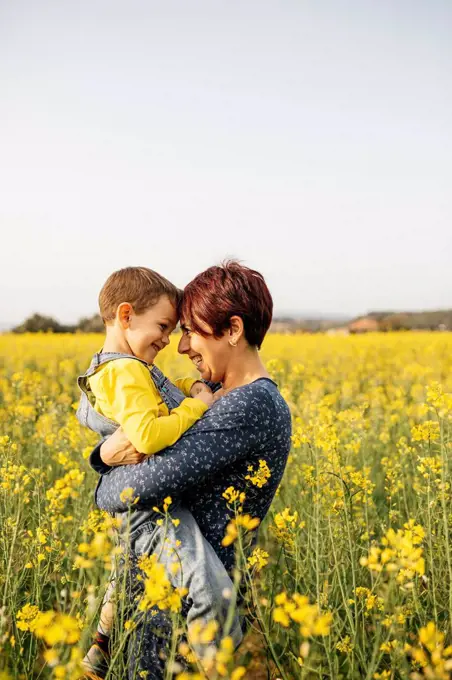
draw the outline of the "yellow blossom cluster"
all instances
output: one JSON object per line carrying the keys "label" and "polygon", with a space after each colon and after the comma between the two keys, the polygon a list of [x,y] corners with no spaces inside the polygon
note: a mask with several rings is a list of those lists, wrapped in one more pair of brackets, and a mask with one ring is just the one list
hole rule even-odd
{"label": "yellow blossom cluster", "polygon": [[416,574],[422,576],[425,572],[425,562],[421,545],[425,536],[425,531],[420,525],[416,525],[413,519],[404,524],[404,528],[396,531],[390,527],[381,541],[383,547],[372,546],[367,557],[361,557],[361,564],[368,567],[371,571],[379,573],[384,571],[391,574],[395,574],[398,583],[405,584],[413,579]]}
{"label": "yellow blossom cluster", "polygon": [[[380,611],[384,609],[384,602],[383,598],[378,596],[369,589],[370,588],[360,586],[355,589],[355,594],[358,601],[362,601],[364,603],[366,615],[367,613],[374,610]],[[354,604],[355,600],[349,600],[350,604]]]}
{"label": "yellow blossom cluster", "polygon": [[269,553],[264,550],[260,548],[255,548],[251,555],[248,557],[247,562],[249,567],[253,568],[258,572],[262,570],[268,563],[269,557]]}
{"label": "yellow blossom cluster", "polygon": [[322,613],[316,604],[310,604],[308,597],[295,593],[290,597],[284,592],[275,596],[275,607],[273,611],[273,620],[286,628],[289,627],[291,620],[299,625],[301,635],[306,638],[313,636],[325,636],[329,634],[333,616],[331,612]]}
{"label": "yellow blossom cluster", "polygon": [[446,393],[442,384],[437,381],[432,381],[428,386],[426,390],[426,402],[437,414],[441,418],[446,418],[451,421],[452,417],[452,392]]}
{"label": "yellow blossom cluster", "polygon": [[253,518],[247,514],[237,514],[236,517],[229,522],[226,528],[226,533],[222,541],[222,545],[226,547],[234,543],[239,535],[239,531],[248,532],[254,530],[259,526],[260,522],[259,518]]}
{"label": "yellow blossom cluster", "polygon": [[218,635],[220,631],[220,627],[217,621],[212,620],[205,622],[198,620],[191,624],[188,631],[188,643],[182,642],[179,646],[179,652],[187,661],[198,664],[203,670],[203,674],[185,672],[177,675],[177,680],[194,680],[205,677],[227,678],[239,680],[245,676],[246,669],[242,667],[231,668],[233,660],[234,646],[233,639],[228,635],[218,640]]}
{"label": "yellow blossom cluster", "polygon": [[226,499],[227,503],[234,507],[235,503],[242,507],[246,497],[245,492],[237,490],[232,485],[223,492],[222,496]]}
{"label": "yellow blossom cluster", "polygon": [[445,635],[436,626],[434,622],[429,622],[426,626],[422,627],[419,631],[417,644],[410,648],[412,658],[415,663],[419,665],[421,673],[416,674],[419,678],[423,677],[435,680],[450,680],[452,672],[452,645],[445,646]]}
{"label": "yellow blossom cluster", "polygon": [[248,466],[248,474],[244,478],[252,483],[251,484],[259,488],[261,488],[267,483],[271,476],[271,472],[269,467],[267,461],[260,459],[258,468],[255,471],[252,465]]}
{"label": "yellow blossom cluster", "polygon": [[75,467],[70,470],[62,477],[56,481],[52,487],[47,491],[46,496],[49,506],[49,510],[53,513],[60,513],[63,509],[67,500],[70,499],[77,499],[79,495],[81,486],[84,480],[85,474],[80,468]]}
{"label": "yellow blossom cluster", "polygon": [[144,593],[139,604],[139,609],[143,611],[149,610],[156,606],[162,610],[168,610],[172,612],[176,612],[180,611],[182,604],[182,599],[188,592],[186,588],[174,588],[171,584],[163,564],[159,562],[156,553],[149,556],[145,555],[140,557],[139,566],[144,575]]}
{"label": "yellow blossom cluster", "polygon": [[435,420],[428,420],[424,422],[416,425],[411,428],[411,436],[413,441],[418,442],[430,442],[438,439],[440,432],[439,422]]}
{"label": "yellow blossom cluster", "polygon": [[293,548],[295,542],[297,531],[300,527],[302,528],[305,524],[299,522],[298,513],[296,510],[291,515],[290,508],[286,507],[282,511],[275,514],[274,521],[274,526],[272,526],[272,531],[278,542],[282,544],[287,549]]}
{"label": "yellow blossom cluster", "polygon": [[63,643],[73,645],[80,639],[81,622],[75,618],[68,615],[53,611],[53,610],[42,612],[36,606],[27,604],[18,612],[16,617],[18,629],[24,631],[30,631],[38,638],[43,639],[47,645],[52,646]]}

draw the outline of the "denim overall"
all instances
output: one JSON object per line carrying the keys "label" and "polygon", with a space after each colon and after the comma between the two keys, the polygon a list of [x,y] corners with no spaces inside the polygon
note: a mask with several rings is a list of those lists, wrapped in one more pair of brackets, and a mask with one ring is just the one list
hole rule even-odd
{"label": "denim overall", "polygon": [[149,371],[154,383],[169,411],[180,405],[185,396],[156,366],[150,366],[139,358],[132,355],[110,352],[95,353],[87,372],[78,378],[78,385],[82,393],[80,403],[76,415],[80,423],[104,437],[111,435],[118,427],[118,423],[97,412],[93,407],[95,400],[89,385],[89,378],[104,364],[110,361],[124,358],[136,360],[144,365]]}
{"label": "denim overall", "polygon": [[[129,543],[130,548],[136,556],[155,553],[159,556],[159,562],[164,563],[169,579],[174,587],[184,587],[188,589],[187,600],[187,625],[201,618],[205,622],[213,619],[220,623],[226,619],[230,601],[225,598],[225,593],[233,593],[233,584],[223,564],[210,544],[204,537],[191,513],[176,501],[171,506],[171,518],[181,520],[176,528],[172,522],[168,522],[166,527],[157,525],[155,521],[161,517],[151,509],[135,509],[130,513],[119,515],[121,519],[120,536],[123,542]],[[93,406],[95,399],[89,385],[89,379],[101,366],[110,361],[124,358],[137,360],[149,369],[152,379],[169,411],[180,405],[185,396],[156,366],[150,366],[145,362],[134,356],[120,353],[95,353],[87,372],[78,378],[78,384],[81,391],[81,400],[76,414],[80,424],[96,432],[102,437],[109,437],[118,427],[118,423],[97,412]],[[234,618],[230,632],[236,646],[240,643],[243,636],[238,617]],[[168,545],[174,548],[179,540],[177,554],[179,569],[175,575],[170,567],[174,562],[174,557],[168,549]]]}

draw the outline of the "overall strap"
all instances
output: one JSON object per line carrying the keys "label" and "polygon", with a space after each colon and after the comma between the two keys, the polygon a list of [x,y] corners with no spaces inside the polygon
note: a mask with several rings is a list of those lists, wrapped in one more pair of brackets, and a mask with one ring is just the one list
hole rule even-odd
{"label": "overall strap", "polygon": [[164,402],[170,411],[180,405],[185,397],[183,393],[173,384],[169,380],[156,365],[150,366],[144,361],[133,355],[111,352],[99,352],[94,355],[88,369],[83,375],[78,377],[78,385],[83,394],[85,394],[91,404],[95,402],[89,384],[89,377],[93,375],[103,364],[119,359],[126,358],[138,361],[148,368],[152,379]]}
{"label": "overall strap", "polygon": [[77,378],[77,382],[80,389],[91,401],[92,399],[92,393],[89,386],[89,379],[99,368],[101,366],[111,361],[124,358],[133,359],[140,362],[148,368],[148,364],[134,355],[116,352],[98,352],[93,355],[90,365],[86,372]]}
{"label": "overall strap", "polygon": [[169,411],[179,406],[186,396],[167,378],[157,366],[154,365],[149,368],[152,379]]}

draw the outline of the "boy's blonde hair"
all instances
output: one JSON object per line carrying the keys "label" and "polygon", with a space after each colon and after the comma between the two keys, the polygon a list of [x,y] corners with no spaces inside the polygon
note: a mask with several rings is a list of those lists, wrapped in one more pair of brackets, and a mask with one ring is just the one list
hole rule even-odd
{"label": "boy's blonde hair", "polygon": [[141,314],[158,302],[161,296],[166,295],[174,305],[178,314],[182,298],[182,291],[158,273],[145,267],[127,267],[114,272],[110,275],[101,290],[99,296],[99,307],[103,322],[107,323],[114,320],[118,306],[123,302],[127,302],[131,304],[136,314]]}

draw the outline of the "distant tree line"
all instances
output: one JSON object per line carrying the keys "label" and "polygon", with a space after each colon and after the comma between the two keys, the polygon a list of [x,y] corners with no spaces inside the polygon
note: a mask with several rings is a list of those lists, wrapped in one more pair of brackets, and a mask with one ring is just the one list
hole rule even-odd
{"label": "distant tree line", "polygon": [[371,312],[364,318],[373,319],[378,323],[378,330],[385,332],[390,331],[417,330],[452,330],[452,309],[440,310],[413,312]]}
{"label": "distant tree line", "polygon": [[394,313],[386,316],[380,321],[381,330],[386,331],[411,330],[452,330],[452,310],[438,310],[436,311],[416,312],[406,313],[402,312],[398,313]]}
{"label": "distant tree line", "polygon": [[[340,322],[329,319],[295,319],[291,317],[278,317],[274,318],[271,329],[274,332],[324,332],[332,328],[340,328],[354,332],[379,331],[383,332],[392,331],[417,330],[452,330],[452,309],[421,312],[373,312],[348,322]],[[11,330],[15,333],[32,333],[43,332],[66,333],[98,333],[104,331],[104,325],[99,314],[81,318],[76,325],[68,325],[62,324],[52,317],[34,313],[21,324]]]}
{"label": "distant tree line", "polygon": [[98,313],[90,317],[82,317],[76,325],[68,325],[62,324],[52,317],[39,314],[33,314],[21,324],[11,330],[15,333],[32,333],[43,332],[66,333],[84,332],[85,333],[94,333],[103,332],[104,326],[102,319]]}

